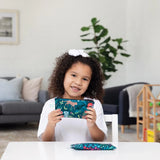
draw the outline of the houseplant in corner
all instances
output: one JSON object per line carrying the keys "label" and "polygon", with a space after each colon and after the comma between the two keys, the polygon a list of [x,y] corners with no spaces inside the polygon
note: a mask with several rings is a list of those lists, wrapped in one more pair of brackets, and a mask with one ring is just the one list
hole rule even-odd
{"label": "houseplant in corner", "polygon": [[95,45],[94,46],[85,48],[86,52],[92,57],[96,58],[100,63],[106,80],[108,80],[111,76],[110,72],[116,72],[117,70],[116,65],[121,64],[123,64],[124,63],[116,59],[118,55],[124,56],[125,57],[129,57],[130,55],[126,53],[126,51],[123,45],[123,43],[127,42],[128,41],[124,40],[121,38],[112,39],[112,37],[108,35],[108,29],[103,26],[100,24],[99,23],[100,21],[96,18],[92,18],[91,21],[91,25],[82,27],[81,30],[81,31],[86,33],[80,36],[82,41],[87,42],[91,42]]}

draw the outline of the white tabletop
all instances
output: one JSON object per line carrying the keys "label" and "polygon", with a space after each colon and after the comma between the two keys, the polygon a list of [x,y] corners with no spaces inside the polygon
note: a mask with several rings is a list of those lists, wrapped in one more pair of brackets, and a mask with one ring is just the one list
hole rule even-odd
{"label": "white tabletop", "polygon": [[74,150],[70,148],[70,145],[77,142],[68,143],[70,142],[10,142],[7,147],[3,155],[2,156],[1,160],[67,160],[119,160],[152,160],[154,157],[159,159],[160,155],[160,143],[135,142],[119,142],[117,147],[118,148],[112,151],[80,151]]}

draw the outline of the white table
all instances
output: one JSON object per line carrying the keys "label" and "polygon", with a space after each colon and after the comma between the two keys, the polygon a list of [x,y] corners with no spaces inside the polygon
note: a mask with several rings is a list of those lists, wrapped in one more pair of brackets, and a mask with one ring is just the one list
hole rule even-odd
{"label": "white table", "polygon": [[120,142],[118,143],[118,147],[116,150],[110,151],[77,151],[70,148],[70,144],[72,144],[73,143],[63,142],[10,142],[7,147],[3,155],[2,156],[1,160],[151,160],[154,158],[159,159],[160,155],[160,143],[135,142]]}

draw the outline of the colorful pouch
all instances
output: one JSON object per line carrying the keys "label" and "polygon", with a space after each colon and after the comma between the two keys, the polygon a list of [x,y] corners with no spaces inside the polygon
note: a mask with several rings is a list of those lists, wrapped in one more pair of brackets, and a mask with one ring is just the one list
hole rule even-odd
{"label": "colorful pouch", "polygon": [[93,107],[94,103],[94,101],[86,99],[84,100],[67,99],[59,98],[55,98],[55,109],[61,109],[61,110],[63,113],[64,117],[75,118],[81,118],[86,115],[85,112],[87,109],[88,111],[87,107]]}
{"label": "colorful pouch", "polygon": [[111,144],[96,143],[79,143],[77,144],[72,144],[71,147],[72,149],[79,150],[113,150],[117,148]]}

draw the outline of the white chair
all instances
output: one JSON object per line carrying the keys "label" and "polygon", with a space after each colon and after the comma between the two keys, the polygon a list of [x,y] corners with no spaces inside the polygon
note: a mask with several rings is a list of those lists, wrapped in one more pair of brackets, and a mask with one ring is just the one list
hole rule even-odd
{"label": "white chair", "polygon": [[109,115],[105,114],[104,117],[105,122],[112,122],[112,142],[114,143],[118,143],[118,118],[117,114],[107,114]]}

